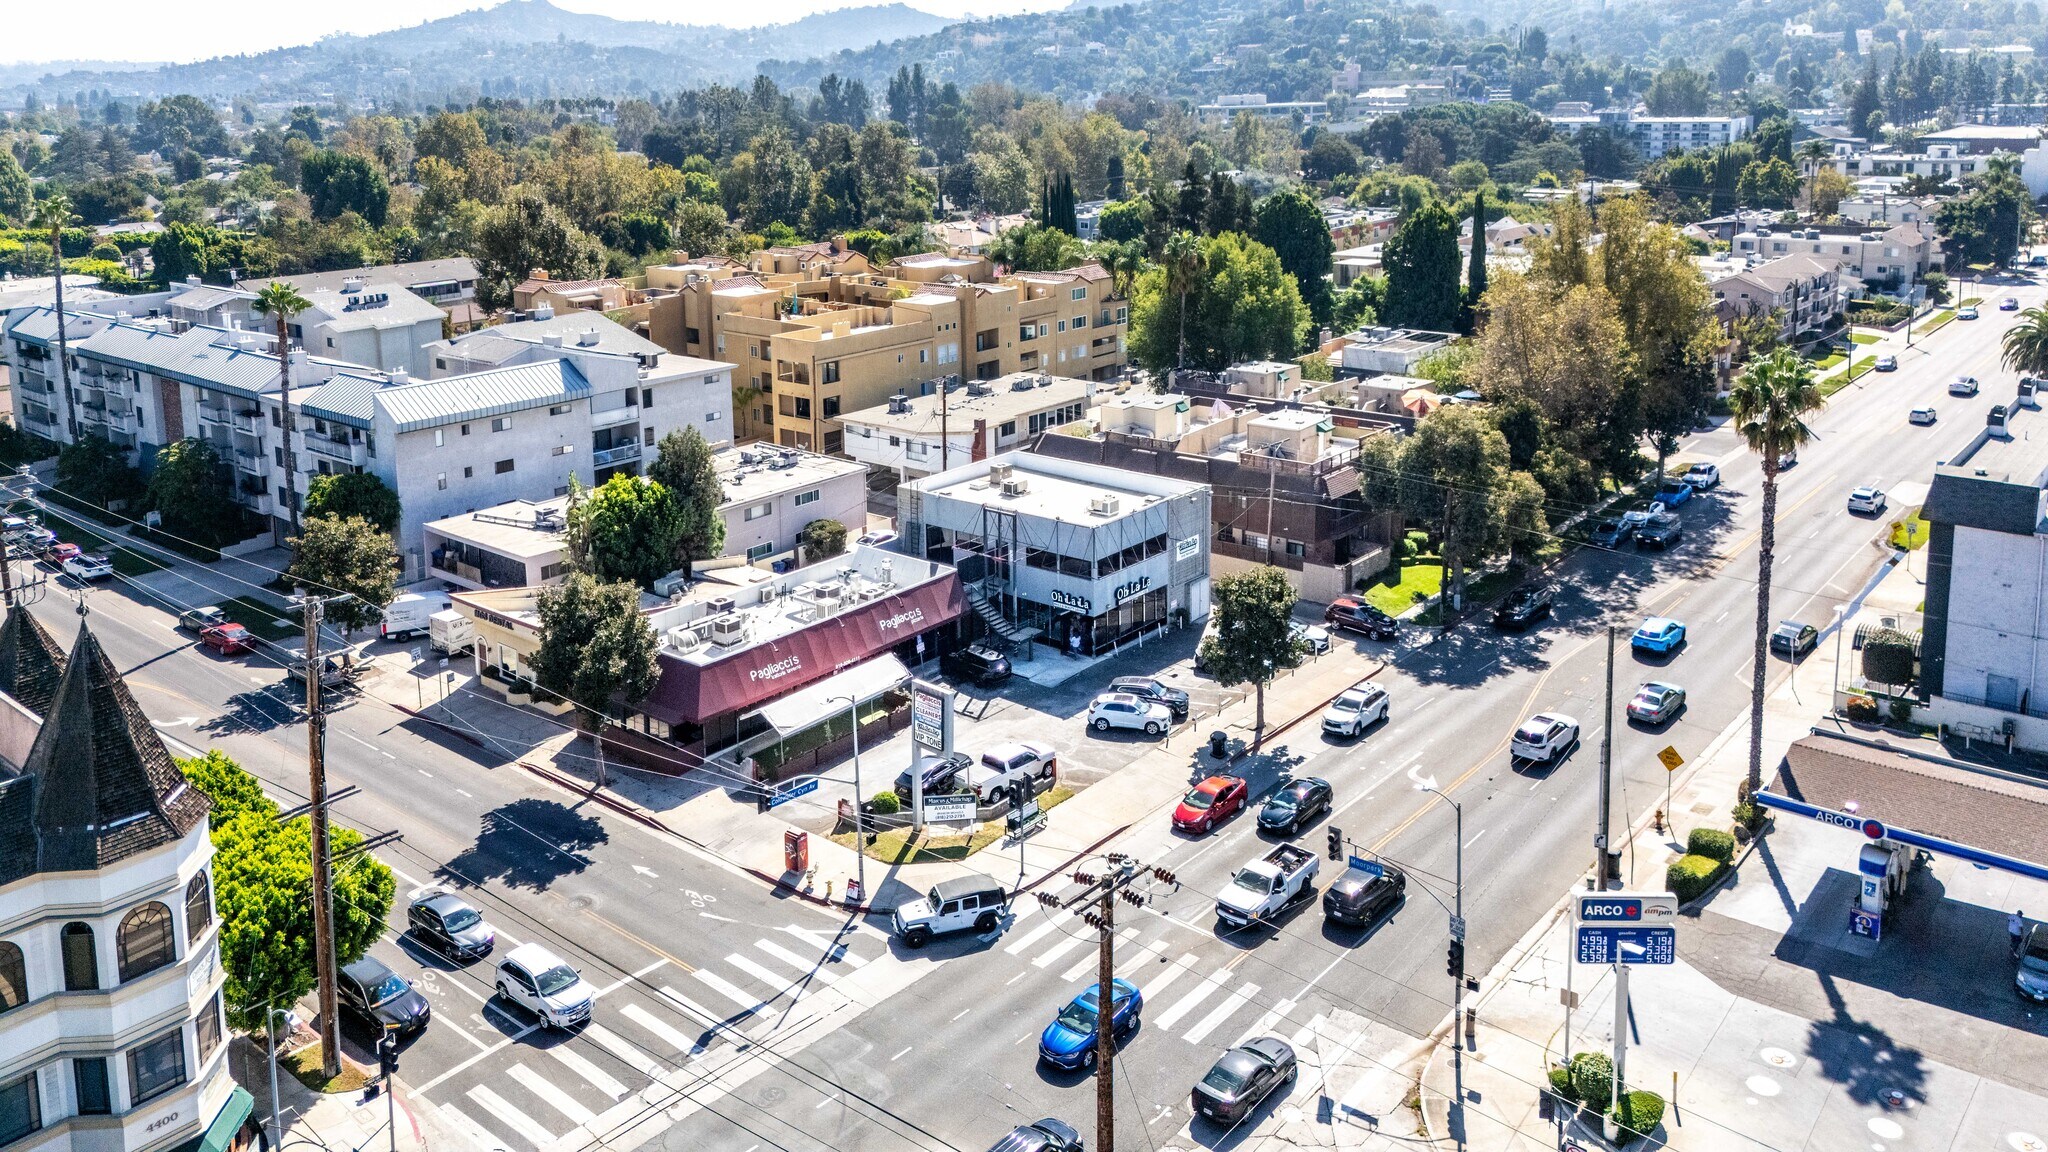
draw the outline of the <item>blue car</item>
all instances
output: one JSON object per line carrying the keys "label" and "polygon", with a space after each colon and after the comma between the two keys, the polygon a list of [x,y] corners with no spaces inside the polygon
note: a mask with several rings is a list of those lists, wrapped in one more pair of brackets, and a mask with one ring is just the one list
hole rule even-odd
{"label": "blue car", "polygon": [[[1092,1068],[1097,1058],[1098,985],[1090,985],[1064,1007],[1042,1033],[1039,1054],[1041,1060],[1063,1069]],[[1112,1023],[1116,1039],[1120,1041],[1136,1027],[1142,1007],[1142,997],[1137,987],[1122,978],[1113,981]]]}
{"label": "blue car", "polygon": [[1675,509],[1692,498],[1696,491],[1694,485],[1685,480],[1678,478],[1667,478],[1659,486],[1653,497],[1654,502],[1668,508]]}
{"label": "blue car", "polygon": [[1632,637],[1631,645],[1634,650],[1667,655],[1684,643],[1686,638],[1686,626],[1681,622],[1672,619],[1652,617],[1645,620]]}

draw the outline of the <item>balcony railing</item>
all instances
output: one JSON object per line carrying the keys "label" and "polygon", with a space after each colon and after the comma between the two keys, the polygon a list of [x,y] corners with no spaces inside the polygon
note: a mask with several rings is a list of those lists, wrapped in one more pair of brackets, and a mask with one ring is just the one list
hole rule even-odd
{"label": "balcony railing", "polygon": [[231,414],[227,408],[202,404],[198,408],[198,417],[201,423],[225,426],[229,425],[231,421]]}
{"label": "balcony railing", "polygon": [[54,420],[38,418],[32,415],[24,415],[22,423],[24,430],[46,439],[54,440],[58,437],[57,426]]}
{"label": "balcony railing", "polygon": [[105,422],[111,429],[126,432],[134,432],[137,427],[137,419],[132,411],[109,410],[106,415]]}
{"label": "balcony railing", "polygon": [[591,425],[594,430],[612,427],[629,422],[638,422],[640,411],[638,406],[629,404],[599,411],[593,411],[591,415]]}
{"label": "balcony railing", "polygon": [[236,412],[232,418],[232,426],[236,431],[256,436],[263,435],[263,424],[262,417],[260,412]]}
{"label": "balcony railing", "polygon": [[306,433],[303,437],[305,446],[313,453],[334,459],[352,463],[359,463],[362,459],[363,448],[361,442],[353,442],[318,433]]}
{"label": "balcony railing", "polygon": [[269,469],[269,459],[260,453],[241,451],[232,452],[233,463],[238,470],[257,476],[267,476]]}
{"label": "balcony railing", "polygon": [[633,443],[593,452],[593,467],[605,467],[624,462],[638,460],[641,455],[641,444]]}

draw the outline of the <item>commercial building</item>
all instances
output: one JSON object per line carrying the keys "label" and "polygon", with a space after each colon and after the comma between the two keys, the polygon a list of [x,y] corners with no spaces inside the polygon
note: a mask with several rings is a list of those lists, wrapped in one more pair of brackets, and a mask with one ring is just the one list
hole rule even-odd
{"label": "commercial building", "polygon": [[1413,375],[1420,362],[1428,356],[1449,346],[1456,338],[1454,333],[1375,327],[1355,331],[1339,338],[1338,345],[1329,359],[1333,368],[1348,373],[1383,373]]}
{"label": "commercial building", "polygon": [[534,587],[558,583],[567,573],[566,511],[567,496],[541,501],[518,500],[426,523],[423,530],[427,577],[469,590]]}
{"label": "commercial building", "polygon": [[1036,637],[1062,651],[1107,652],[1145,632],[1202,621],[1210,610],[1211,496],[1205,484],[1032,453],[1011,452],[909,482],[898,491],[902,546],[907,552],[957,568],[984,618],[998,613],[1010,631]]}
{"label": "commercial building", "polygon": [[1263,93],[1221,94],[1214,103],[1201,104],[1196,109],[1200,118],[1211,123],[1228,121],[1241,114],[1270,118],[1298,118],[1305,124],[1328,118],[1328,104],[1324,101],[1272,101]]}
{"label": "commercial building", "polygon": [[1093,381],[1021,372],[991,381],[948,381],[924,395],[897,394],[883,405],[841,415],[846,455],[874,471],[902,480],[933,474],[961,463],[982,460],[1021,446],[1047,430],[1082,419],[1093,403],[1097,386]]}
{"label": "commercial building", "polygon": [[84,621],[69,656],[18,606],[0,627],[0,953],[0,1146],[23,1152],[236,1152],[253,1142],[252,1099],[229,1075],[222,991],[224,980],[210,870],[209,802],[189,785]]}

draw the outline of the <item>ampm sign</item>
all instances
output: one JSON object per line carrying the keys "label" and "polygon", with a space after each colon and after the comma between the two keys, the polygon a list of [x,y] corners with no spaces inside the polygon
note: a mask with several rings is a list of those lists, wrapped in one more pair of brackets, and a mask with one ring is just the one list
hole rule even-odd
{"label": "ampm sign", "polygon": [[1583,924],[1603,924],[1656,925],[1672,923],[1676,919],[1678,900],[1671,893],[1645,893],[1608,892],[1596,894],[1582,894],[1575,899],[1575,920]]}
{"label": "ampm sign", "polygon": [[1960,860],[2002,870],[2040,880],[2048,880],[2048,865],[2027,861],[1884,823],[1876,819],[1823,808],[1767,791],[1758,791],[1754,797],[1758,804],[1842,829],[1859,832],[1871,840],[1890,840],[1897,843],[1921,848]]}

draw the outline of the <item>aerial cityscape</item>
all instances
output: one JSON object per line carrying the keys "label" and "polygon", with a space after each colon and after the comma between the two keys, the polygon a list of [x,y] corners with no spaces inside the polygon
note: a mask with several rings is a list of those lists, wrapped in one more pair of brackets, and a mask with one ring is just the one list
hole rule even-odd
{"label": "aerial cityscape", "polygon": [[481,0],[304,12],[232,1],[205,15],[115,0],[82,14],[16,13],[0,84],[0,1152],[2048,1152],[2048,695],[2048,118],[2048,18],[2035,0],[1443,0],[1053,1],[706,10],[625,0]]}

